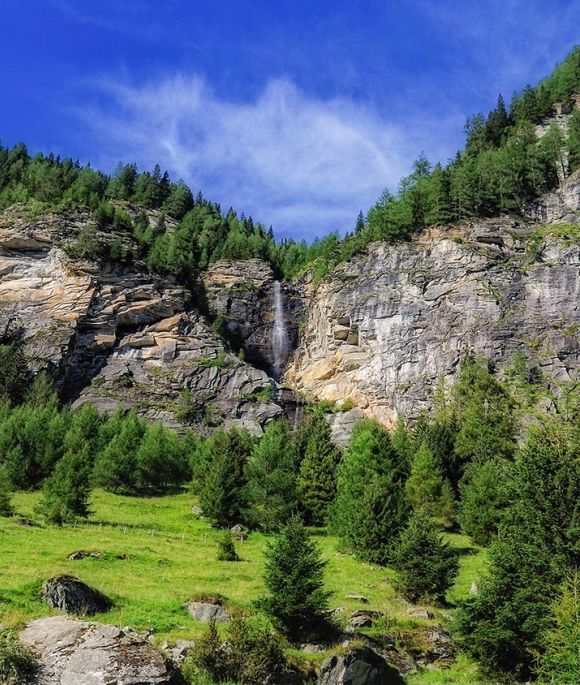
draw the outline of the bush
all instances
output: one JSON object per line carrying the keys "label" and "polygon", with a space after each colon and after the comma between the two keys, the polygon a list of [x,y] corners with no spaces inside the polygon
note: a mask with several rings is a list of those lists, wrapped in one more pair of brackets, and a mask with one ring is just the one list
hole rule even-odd
{"label": "bush", "polygon": [[260,685],[265,682],[275,682],[276,675],[284,669],[286,661],[281,640],[268,630],[252,625],[246,618],[234,617],[228,626],[224,640],[220,639],[215,623],[211,623],[206,633],[195,644],[188,656],[183,669],[184,675],[193,683],[200,683],[200,676],[207,675],[216,683],[232,682],[242,685]]}
{"label": "bush", "polygon": [[218,545],[218,553],[217,558],[219,561],[238,562],[240,559],[236,551],[235,544],[232,535],[229,531],[226,531],[219,540]]}
{"label": "bush", "polygon": [[20,642],[15,634],[9,631],[0,633],[0,682],[3,685],[22,685],[33,682],[33,679],[38,669],[37,659],[34,653]]}
{"label": "bush", "polygon": [[269,595],[260,600],[259,604],[271,618],[275,624],[292,638],[300,637],[306,631],[328,627],[328,623],[326,615],[330,593],[324,590],[324,570],[327,562],[322,561],[317,546],[311,541],[305,528],[299,518],[293,517],[266,550],[265,583]]}
{"label": "bush", "polygon": [[412,517],[401,536],[396,555],[395,565],[400,573],[400,583],[402,590],[406,597],[415,602],[419,600],[434,600],[440,602],[444,600],[446,591],[452,584],[458,572],[458,565],[457,554],[441,537],[434,526],[425,514],[421,513]]}

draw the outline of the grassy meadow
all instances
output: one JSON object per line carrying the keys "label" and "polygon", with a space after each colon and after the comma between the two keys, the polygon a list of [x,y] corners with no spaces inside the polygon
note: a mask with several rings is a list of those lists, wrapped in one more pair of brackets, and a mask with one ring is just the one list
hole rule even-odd
{"label": "grassy meadow", "polygon": [[[224,595],[231,606],[252,610],[252,602],[263,593],[262,575],[263,553],[268,537],[254,532],[246,541],[236,543],[241,562],[216,561],[219,533],[194,514],[195,498],[187,492],[148,498],[118,496],[99,490],[93,493],[91,519],[83,524],[63,528],[19,525],[16,519],[0,518],[0,623],[18,629],[29,619],[49,615],[52,611],[39,599],[42,581],[57,574],[72,574],[97,588],[113,599],[115,606],[110,612],[94,617],[98,621],[143,629],[154,628],[157,641],[195,638],[205,627],[193,620],[182,607],[185,601],[196,595]],[[443,610],[431,609],[438,619],[431,621],[412,619],[407,616],[408,604],[398,596],[395,587],[396,575],[394,571],[360,561],[337,550],[337,541],[322,530],[314,530],[318,543],[328,564],[326,574],[327,587],[332,591],[331,607],[344,607],[345,620],[351,611],[365,607],[380,610],[386,614],[385,623],[371,630],[407,630],[452,619],[454,602],[468,595],[472,583],[482,571],[484,556],[464,535],[448,535],[450,542],[461,551],[461,570],[454,587],[448,592],[449,607]],[[452,669],[425,671],[408,678],[409,685],[437,683],[479,683],[476,666],[462,656]],[[39,497],[39,493],[16,493],[14,503],[18,516],[34,520],[34,507]],[[105,557],[69,561],[69,554],[79,550],[100,551]],[[347,595],[362,595],[369,599],[367,605]],[[314,655],[312,660],[321,660],[324,655]]]}

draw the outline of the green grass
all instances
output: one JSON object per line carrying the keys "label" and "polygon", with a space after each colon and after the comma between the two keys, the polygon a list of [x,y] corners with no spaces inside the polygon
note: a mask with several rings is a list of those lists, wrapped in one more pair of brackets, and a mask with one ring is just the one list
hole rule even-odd
{"label": "green grass", "polygon": [[[217,543],[221,534],[191,512],[197,501],[187,492],[150,498],[134,498],[95,491],[92,502],[93,514],[88,522],[74,527],[20,527],[12,519],[0,518],[0,621],[9,627],[19,628],[28,620],[53,613],[39,598],[41,583],[55,574],[71,573],[114,599],[115,605],[111,612],[95,617],[100,621],[139,629],[154,628],[158,641],[197,637],[205,628],[192,620],[181,606],[190,597],[201,594],[222,594],[232,606],[251,609],[253,601],[263,593],[262,573],[264,548],[268,537],[258,533],[252,533],[247,541],[235,543],[242,562],[217,562]],[[327,587],[333,592],[331,606],[344,608],[345,621],[351,611],[366,607],[386,612],[386,626],[399,630],[415,628],[435,622],[410,619],[407,615],[408,605],[396,595],[394,571],[363,562],[350,555],[337,551],[337,540],[316,529],[314,534],[328,564],[326,574]],[[484,555],[464,536],[449,535],[450,543],[461,550],[461,570],[456,584],[449,594],[450,605],[468,595],[471,584],[481,572]],[[39,493],[19,493],[13,497],[18,515],[32,519]],[[106,553],[105,558],[69,561],[68,556],[76,550],[94,550]],[[408,683],[460,683],[461,679],[437,680],[434,672],[416,675]],[[460,675],[474,669],[473,663],[462,660],[456,668],[445,671],[450,678],[455,671]],[[348,598],[349,593],[368,597],[368,605]],[[441,611],[431,609],[440,618],[445,618],[452,609]]]}

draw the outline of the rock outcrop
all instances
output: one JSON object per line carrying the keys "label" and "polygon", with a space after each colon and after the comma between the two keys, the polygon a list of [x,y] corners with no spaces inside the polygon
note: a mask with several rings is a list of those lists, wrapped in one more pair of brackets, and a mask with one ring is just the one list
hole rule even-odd
{"label": "rock outcrop", "polygon": [[54,377],[63,397],[77,405],[91,400],[99,409],[134,408],[143,416],[173,426],[192,424],[207,430],[217,425],[236,425],[258,430],[269,421],[283,414],[282,407],[273,400],[272,382],[266,373],[239,359],[225,348],[223,339],[211,327],[198,310],[192,294],[187,288],[151,273],[138,260],[125,264],[70,258],[64,250],[89,226],[103,242],[112,240],[109,232],[99,232],[88,212],[72,211],[31,217],[17,205],[0,216],[0,331],[10,326],[22,337],[32,371],[47,370]]}
{"label": "rock outcrop", "polygon": [[320,685],[403,685],[403,681],[397,669],[391,666],[380,656],[368,647],[352,648],[345,655],[333,655],[322,663],[319,681]]}
{"label": "rock outcrop", "polygon": [[[275,308],[274,304],[275,280],[271,267],[260,259],[250,259],[243,261],[220,261],[210,266],[204,277],[204,283],[209,309],[218,322],[220,330],[236,349],[243,349],[246,361],[266,371],[271,375],[277,375],[275,355],[273,347],[273,332],[275,321]],[[286,362],[288,356],[297,344],[299,326],[303,316],[306,303],[300,289],[292,284],[286,283],[281,285],[284,322],[288,337],[286,351],[282,364]]]}
{"label": "rock outcrop", "polygon": [[89,616],[108,611],[112,605],[111,601],[99,591],[89,586],[73,576],[61,575],[48,580],[43,584],[42,595],[43,601],[49,606],[65,613]]}
{"label": "rock outcrop", "polygon": [[549,382],[568,381],[577,376],[580,354],[578,333],[580,290],[580,249],[579,242],[547,232],[532,251],[530,237],[536,227],[509,219],[481,221],[459,227],[427,230],[411,242],[393,245],[374,242],[365,252],[338,266],[320,285],[311,299],[300,344],[284,379],[296,388],[319,399],[335,400],[350,398],[359,409],[391,426],[399,413],[411,419],[430,406],[434,387],[441,376],[450,383],[456,376],[462,356],[470,350],[500,365],[509,365],[518,350],[527,357],[531,366]]}
{"label": "rock outcrop", "polygon": [[124,631],[117,627],[98,623],[81,621],[62,616],[33,620],[20,635],[21,641],[39,654],[41,663],[40,673],[34,685],[168,685],[173,682],[173,673],[162,655],[143,637],[136,633]]}

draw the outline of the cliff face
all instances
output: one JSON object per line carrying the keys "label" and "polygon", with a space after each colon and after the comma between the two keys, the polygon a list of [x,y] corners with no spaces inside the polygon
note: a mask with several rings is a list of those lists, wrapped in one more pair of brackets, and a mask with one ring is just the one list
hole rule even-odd
{"label": "cliff face", "polygon": [[[532,369],[553,385],[578,378],[580,347],[580,249],[576,232],[558,224],[578,220],[580,207],[580,175],[576,174],[554,193],[529,208],[530,220],[501,219],[430,229],[406,244],[371,244],[364,253],[339,266],[315,289],[308,280],[277,285],[270,267],[259,260],[214,263],[204,276],[205,301],[197,301],[189,289],[152,273],[138,260],[125,264],[69,258],[65,249],[89,226],[104,244],[116,240],[134,248],[127,235],[98,229],[87,212],[73,211],[31,217],[22,207],[14,207],[0,216],[0,330],[10,327],[21,336],[32,372],[45,369],[53,375],[64,399],[78,405],[90,401],[103,410],[134,407],[141,415],[173,426],[192,425],[206,431],[220,425],[246,426],[255,431],[283,413],[295,416],[296,396],[275,383],[274,328],[282,336],[288,359],[283,382],[314,399],[353,400],[357,410],[334,415],[334,435],[342,442],[363,413],[390,425],[400,413],[411,419],[430,406],[434,386],[441,377],[452,383],[462,357],[469,350],[486,357],[503,369],[511,365],[516,351],[525,354]],[[554,224],[540,229],[534,219]]]}
{"label": "cliff face", "polygon": [[[172,425],[187,423],[203,428],[219,425],[240,425],[255,429],[283,413],[281,407],[271,400],[272,386],[267,374],[240,360],[225,348],[223,341],[199,312],[186,288],[151,274],[139,263],[129,266],[99,264],[90,260],[69,258],[63,249],[82,229],[93,225],[87,212],[68,212],[31,218],[17,207],[0,216],[0,327],[15,329],[20,336],[32,371],[49,370],[65,398],[78,404],[91,400],[100,409],[134,408],[144,416]],[[100,240],[111,240],[111,235],[97,233]]]}
{"label": "cliff face", "polygon": [[479,222],[452,229],[431,229],[412,242],[394,245],[378,243],[338,268],[318,287],[310,303],[301,341],[286,374],[286,380],[296,388],[320,399],[343,400],[350,397],[359,408],[390,426],[400,413],[411,419],[429,407],[436,382],[442,376],[449,382],[455,377],[463,354],[468,351],[483,355],[500,366],[509,366],[516,351],[521,350],[540,374],[550,381],[567,381],[577,374],[579,359],[580,248],[577,242],[549,234],[530,242],[533,228],[513,220]]}

